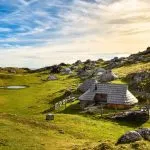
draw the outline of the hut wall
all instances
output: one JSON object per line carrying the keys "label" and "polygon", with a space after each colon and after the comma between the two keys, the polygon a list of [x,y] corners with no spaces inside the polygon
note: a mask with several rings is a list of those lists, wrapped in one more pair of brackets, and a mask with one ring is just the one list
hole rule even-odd
{"label": "hut wall", "polygon": [[120,109],[127,109],[133,107],[131,105],[119,104],[107,104],[107,108]]}
{"label": "hut wall", "polygon": [[82,100],[80,100],[80,106],[82,109],[89,105],[93,104],[94,102],[95,101]]}

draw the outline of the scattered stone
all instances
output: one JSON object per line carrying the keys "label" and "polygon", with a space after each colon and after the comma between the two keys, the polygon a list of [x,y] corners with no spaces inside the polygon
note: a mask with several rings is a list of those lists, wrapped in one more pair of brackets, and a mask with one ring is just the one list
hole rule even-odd
{"label": "scattered stone", "polygon": [[117,144],[124,144],[133,142],[142,140],[142,136],[136,131],[130,131],[120,137],[117,142]]}
{"label": "scattered stone", "polygon": [[92,85],[93,84],[97,83],[96,82],[96,80],[94,79],[88,79],[84,81],[78,88],[81,92],[86,92]]}
{"label": "scattered stone", "polygon": [[150,141],[150,128],[142,128],[137,130],[136,130],[144,139]]}
{"label": "scattered stone", "polygon": [[12,69],[8,70],[9,74],[10,73],[16,74],[16,70]]}
{"label": "scattered stone", "polygon": [[112,119],[114,119],[120,121],[134,122],[139,123],[143,123],[147,121],[148,121],[149,117],[149,116],[146,112],[138,111],[128,111],[130,112],[126,112],[120,113],[112,117]]}
{"label": "scattered stone", "polygon": [[107,71],[103,68],[99,68],[95,70],[95,74],[96,76],[100,76],[105,72]]}
{"label": "scattered stone", "polygon": [[61,69],[61,66],[57,65],[53,65],[55,66],[51,66],[51,68],[50,72],[53,73],[60,73]]}
{"label": "scattered stone", "polygon": [[60,62],[59,66],[63,67],[68,65],[64,63],[61,63]]}
{"label": "scattered stone", "polygon": [[79,69],[77,72],[77,75],[80,77],[89,77],[90,76],[89,72],[83,69]]}
{"label": "scattered stone", "polygon": [[[126,76],[126,80],[129,82],[129,86],[133,89],[137,91],[144,91],[149,93],[150,89],[150,85],[149,87],[150,81],[150,69],[148,72],[148,70],[146,71],[141,71],[136,73],[132,73]],[[143,83],[145,84],[142,84]]]}
{"label": "scattered stone", "polygon": [[70,68],[64,68],[63,70],[62,68],[62,73],[64,74],[68,74],[66,75],[71,74],[72,74],[72,72]]}
{"label": "scattered stone", "polygon": [[118,76],[114,74],[111,70],[106,70],[100,77],[100,81],[104,82],[108,82],[114,80],[118,78]]}
{"label": "scattered stone", "polygon": [[58,78],[56,76],[52,75],[51,74],[48,78],[48,80],[57,80]]}
{"label": "scattered stone", "polygon": [[46,120],[54,120],[54,115],[52,114],[47,114],[46,116]]}
{"label": "scattered stone", "polygon": [[73,64],[78,65],[82,64],[81,60],[78,60]]}

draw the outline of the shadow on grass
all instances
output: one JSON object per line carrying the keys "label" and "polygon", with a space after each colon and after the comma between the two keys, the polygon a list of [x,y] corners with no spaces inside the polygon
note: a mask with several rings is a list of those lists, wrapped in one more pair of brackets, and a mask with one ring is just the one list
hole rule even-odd
{"label": "shadow on grass", "polygon": [[76,101],[72,103],[69,103],[69,107],[68,105],[65,109],[58,111],[59,113],[68,114],[78,114],[79,115],[81,111],[80,105],[78,101],[77,103]]}
{"label": "shadow on grass", "polygon": [[113,120],[115,121],[111,121],[117,123],[121,126],[126,126],[134,128],[139,128],[145,123],[147,122],[138,122],[134,121],[136,122],[132,121],[134,122],[122,121],[117,121]]}
{"label": "shadow on grass", "polygon": [[82,111],[81,107],[80,109],[80,105],[79,101],[75,101],[71,103],[68,103],[66,108],[65,109],[65,105],[64,105],[57,110],[55,111],[51,109],[46,110],[42,113],[54,112],[52,113],[66,114],[79,115],[85,117],[91,118],[91,119],[99,121],[104,120],[109,122],[116,123],[121,126],[124,127],[122,126],[126,126],[134,128],[138,128],[142,126],[143,124],[147,122],[148,121],[140,121],[132,120],[134,121],[122,120],[110,119],[110,117],[108,116],[112,115],[112,112],[110,115],[108,111],[108,114],[104,114],[101,118],[101,115],[100,114],[86,113],[81,113]]}
{"label": "shadow on grass", "polygon": [[80,115],[86,117],[88,117],[92,119],[101,121],[102,120],[108,121],[110,122],[119,124],[121,126],[126,126],[134,128],[138,128],[142,126],[142,125],[148,121],[149,120],[141,121],[143,120],[136,121],[138,120],[127,121],[129,120],[122,120],[108,119],[108,116],[111,114],[103,115],[101,118],[100,113],[98,117],[97,114],[81,113],[82,112],[82,108],[81,110],[79,102],[74,102],[76,103],[71,104],[65,109],[58,111],[58,113],[69,114],[75,114]]}

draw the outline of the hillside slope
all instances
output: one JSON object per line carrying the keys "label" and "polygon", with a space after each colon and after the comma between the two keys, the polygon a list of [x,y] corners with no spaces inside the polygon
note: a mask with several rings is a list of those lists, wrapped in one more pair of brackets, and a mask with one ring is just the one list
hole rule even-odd
{"label": "hillside slope", "polygon": [[[66,75],[59,73],[54,75],[58,76],[58,80],[52,81],[47,80],[51,67],[49,68],[39,70],[32,72],[28,71],[8,72],[3,68],[0,74],[0,86],[17,85],[26,85],[27,88],[18,90],[0,89],[0,150],[23,150],[27,149],[34,150],[47,150],[51,149],[55,150],[64,150],[68,149],[77,150],[83,149],[85,150],[94,149],[97,145],[109,147],[115,150],[122,150],[120,149],[129,150],[137,150],[135,149],[149,150],[150,144],[148,141],[143,141],[127,144],[115,146],[115,144],[118,138],[127,131],[133,130],[142,127],[150,127],[150,121],[142,124],[123,122],[116,122],[100,117],[100,114],[82,114],[77,100],[71,103],[68,103],[66,109],[63,107],[56,111],[52,111],[55,115],[55,120],[49,122],[45,120],[45,112],[51,112],[50,108],[52,107],[54,103],[64,98],[67,90],[72,89],[76,95],[80,95],[76,90],[77,86],[84,80],[74,74],[70,75]],[[123,82],[127,83],[131,82],[126,77],[131,74],[150,70],[150,62],[141,60],[135,63],[130,62],[130,63],[114,67],[113,70],[120,78],[113,82]],[[98,68],[100,67],[109,68],[110,66],[109,62],[113,60],[106,62],[102,60],[94,61],[89,61],[89,60],[78,65],[72,64],[65,66],[74,68],[75,73],[77,65],[79,68],[88,67],[92,68],[94,67]],[[116,110],[106,110],[105,114],[111,113],[115,113]],[[149,49],[147,54],[140,53],[136,55],[143,55],[149,58]],[[126,58],[127,60],[131,58]]]}

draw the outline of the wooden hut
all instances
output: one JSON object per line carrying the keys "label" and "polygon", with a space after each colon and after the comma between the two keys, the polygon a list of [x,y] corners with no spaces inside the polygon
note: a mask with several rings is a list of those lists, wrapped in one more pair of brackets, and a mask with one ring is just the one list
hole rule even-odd
{"label": "wooden hut", "polygon": [[128,86],[127,85],[119,84],[105,84],[97,83],[92,85],[89,90],[87,90],[84,94],[79,97],[81,107],[83,108],[89,105],[94,104],[96,105],[101,104],[107,104],[107,106],[112,107],[116,107],[123,108],[131,106],[137,103],[138,103],[138,101],[134,95],[128,90]]}

